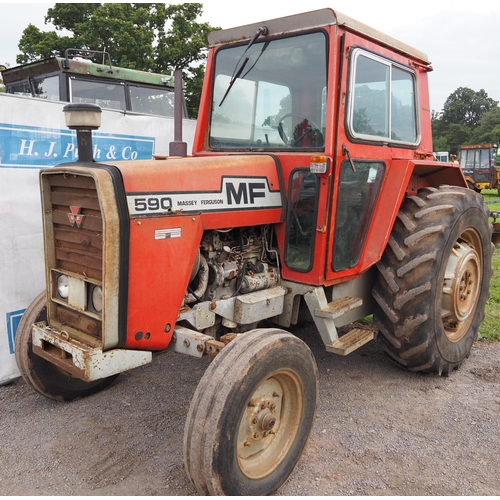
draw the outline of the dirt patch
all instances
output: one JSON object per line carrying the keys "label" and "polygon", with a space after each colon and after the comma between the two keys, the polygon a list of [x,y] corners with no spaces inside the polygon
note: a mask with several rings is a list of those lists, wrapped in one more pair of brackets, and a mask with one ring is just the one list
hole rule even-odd
{"label": "dirt patch", "polygon": [[[394,365],[374,341],[345,358],[326,353],[312,328],[294,332],[309,343],[317,360],[320,382],[320,395],[314,427],[306,449],[296,469],[277,495],[497,495],[500,491],[500,418],[500,343],[476,342],[469,360],[448,378],[409,373]],[[33,393],[21,379],[0,388],[0,493],[7,495],[196,495],[195,491],[186,476],[183,464],[183,430],[191,397],[210,359],[197,360],[180,354],[169,353],[155,359],[152,364],[121,375],[108,389],[91,397],[70,403],[56,403]]]}

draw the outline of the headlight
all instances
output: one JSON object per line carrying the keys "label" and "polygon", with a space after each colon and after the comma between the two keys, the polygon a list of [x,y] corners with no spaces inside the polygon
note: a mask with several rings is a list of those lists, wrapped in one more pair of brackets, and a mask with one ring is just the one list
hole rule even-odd
{"label": "headlight", "polygon": [[103,301],[103,297],[102,288],[99,286],[95,286],[92,291],[91,293],[91,297],[92,305],[95,311],[99,313],[103,312],[102,311]]}
{"label": "headlight", "polygon": [[69,293],[69,279],[67,275],[61,274],[57,277],[57,292],[59,296],[63,299],[68,299]]}

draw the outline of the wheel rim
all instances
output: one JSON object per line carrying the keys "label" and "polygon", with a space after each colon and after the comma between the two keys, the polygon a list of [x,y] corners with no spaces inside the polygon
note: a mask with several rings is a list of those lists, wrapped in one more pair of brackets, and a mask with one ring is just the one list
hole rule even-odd
{"label": "wheel rim", "polygon": [[272,473],[280,464],[293,446],[302,419],[304,402],[302,387],[299,379],[296,374],[288,370],[281,370],[269,376],[256,388],[248,402],[239,425],[237,441],[237,456],[239,465],[242,472],[251,479],[260,479]]}
{"label": "wheel rim", "polygon": [[455,243],[447,263],[444,279],[442,306],[442,318],[445,335],[451,342],[458,342],[465,336],[473,319],[481,287],[482,277],[482,245],[479,235],[475,230],[470,228],[463,233]]}

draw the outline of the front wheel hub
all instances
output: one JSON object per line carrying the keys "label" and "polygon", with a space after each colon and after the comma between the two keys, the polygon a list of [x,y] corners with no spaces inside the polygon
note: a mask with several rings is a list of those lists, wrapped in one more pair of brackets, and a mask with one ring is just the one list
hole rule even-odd
{"label": "front wheel hub", "polygon": [[242,472],[249,478],[254,480],[261,479],[271,473],[280,463],[282,459],[290,450],[294,442],[303,411],[303,396],[300,381],[294,373],[288,370],[281,370],[261,382],[256,388],[244,411],[239,426],[238,435],[236,444],[238,460]]}
{"label": "front wheel hub", "polygon": [[272,430],[276,423],[276,418],[271,412],[268,407],[265,410],[261,411],[258,417],[258,428],[263,432]]}
{"label": "front wheel hub", "polygon": [[472,242],[460,239],[455,243],[447,263],[444,279],[442,306],[442,317],[445,333],[450,341],[457,342],[466,334],[474,313],[480,288],[482,278],[481,259]]}

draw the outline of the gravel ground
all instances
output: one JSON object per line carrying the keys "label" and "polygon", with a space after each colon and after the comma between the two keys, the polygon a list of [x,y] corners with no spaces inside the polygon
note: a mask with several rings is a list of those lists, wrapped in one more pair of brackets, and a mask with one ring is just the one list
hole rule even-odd
{"label": "gravel ground", "polygon": [[[326,353],[312,328],[294,332],[309,342],[317,361],[320,379],[320,395],[315,424],[306,449],[297,467],[277,495],[496,495],[500,494],[500,343],[477,342],[465,364],[448,378],[408,373],[394,365],[383,353],[380,345],[373,341],[345,358]],[[191,397],[211,358],[199,360],[173,352],[157,357],[150,365],[122,374],[108,389],[91,397],[70,403],[58,403],[35,394],[20,379],[0,388],[0,493],[7,495],[197,495],[183,468],[183,429]]]}

